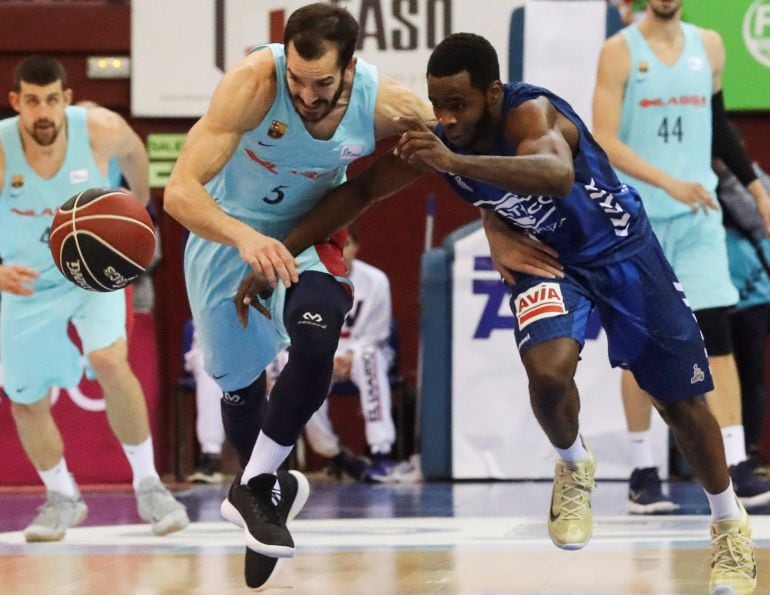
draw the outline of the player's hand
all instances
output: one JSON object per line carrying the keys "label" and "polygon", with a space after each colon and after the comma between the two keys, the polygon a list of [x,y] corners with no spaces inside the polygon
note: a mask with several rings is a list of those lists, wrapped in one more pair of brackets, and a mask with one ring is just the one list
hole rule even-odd
{"label": "player's hand", "polygon": [[260,273],[252,271],[242,280],[237,293],[234,299],[237,316],[241,326],[245,328],[248,324],[249,312],[250,305],[269,320],[271,316],[270,312],[260,303],[259,298],[266,299],[271,296],[274,288],[267,280],[265,276]]}
{"label": "player's hand", "polygon": [[441,172],[449,172],[455,156],[423,121],[411,116],[400,116],[395,118],[396,122],[402,125],[405,129],[393,151],[395,155],[400,157],[411,165],[424,169],[431,169]]}
{"label": "player's hand", "polygon": [[345,382],[350,381],[351,375],[352,362],[353,352],[349,351],[342,354],[336,355],[334,359],[333,377],[338,381]]}
{"label": "player's hand", "polygon": [[493,264],[507,284],[513,286],[516,282],[516,272],[553,279],[564,277],[563,266],[558,260],[558,252],[550,246],[519,231],[513,230],[506,230],[492,233],[487,233]]}
{"label": "player's hand", "polygon": [[0,265],[0,292],[5,292],[25,297],[33,295],[34,291],[30,286],[39,277],[39,273],[34,269],[20,265]]}
{"label": "player's hand", "polygon": [[716,200],[702,185],[698,183],[679,180],[673,179],[664,188],[668,194],[676,200],[688,205],[695,214],[701,209],[706,212],[710,209],[715,210],[719,210]]}
{"label": "player's hand", "polygon": [[250,265],[255,273],[261,273],[273,289],[278,277],[287,288],[298,281],[298,274],[296,270],[298,264],[283,243],[278,240],[254,231],[237,240],[236,245],[243,261]]}

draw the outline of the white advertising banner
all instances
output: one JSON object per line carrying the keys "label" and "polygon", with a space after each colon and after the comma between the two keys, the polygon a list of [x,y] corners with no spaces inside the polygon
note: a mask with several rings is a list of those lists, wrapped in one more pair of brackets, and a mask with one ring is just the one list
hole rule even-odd
{"label": "white advertising banner", "polygon": [[[158,117],[199,117],[207,108],[209,99],[223,71],[243,57],[249,48],[270,41],[270,23],[279,19],[284,22],[292,11],[310,2],[304,0],[132,0],[132,112],[135,116]],[[484,0],[482,10],[477,2],[460,0],[331,0],[350,11],[357,19],[361,28],[360,45],[357,55],[377,66],[380,72],[395,78],[421,95],[426,97],[425,70],[430,51],[447,35],[454,32],[469,31],[484,35],[498,50],[502,75],[507,74],[509,47],[508,37],[512,11],[525,0]]]}
{"label": "white advertising banner", "polygon": [[605,39],[607,4],[605,0],[527,0],[525,12],[523,78],[525,82],[545,87],[567,100],[590,128],[592,112],[591,106],[600,49]]}
{"label": "white advertising banner", "polygon": [[[480,229],[454,243],[452,318],[452,477],[459,479],[485,478],[500,479],[549,479],[553,476],[555,453],[531,411],[526,374],[517,351],[509,302],[510,295],[491,266],[484,230]],[[609,366],[606,335],[592,315],[576,378],[581,398],[580,426],[582,434],[598,459],[597,477],[609,479],[627,479],[631,474],[630,451],[620,393],[620,371]],[[654,413],[652,432],[655,460],[665,478],[668,474],[668,430],[658,415]]]}

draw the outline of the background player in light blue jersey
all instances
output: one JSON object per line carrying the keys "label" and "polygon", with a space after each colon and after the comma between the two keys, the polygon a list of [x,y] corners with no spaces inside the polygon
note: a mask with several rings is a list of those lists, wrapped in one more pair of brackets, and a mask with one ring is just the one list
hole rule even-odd
{"label": "background player in light blue jersey", "polygon": [[[428,91],[439,125],[435,134],[413,118],[400,119],[412,129],[403,134],[394,152],[404,163],[385,158],[329,195],[285,240],[293,252],[347,223],[370,204],[417,176],[421,167],[441,171],[463,198],[480,206],[493,261],[505,278],[514,283],[511,302],[518,346],[527,374],[533,412],[558,454],[548,525],[552,542],[565,550],[585,547],[592,534],[591,494],[597,462],[580,436],[578,418],[580,401],[574,380],[590,308],[597,307],[608,336],[611,364],[632,370],[639,383],[655,396],[657,406],[671,427],[705,489],[712,511],[711,590],[734,588],[738,592],[751,592],[757,582],[749,519],[731,487],[718,425],[703,401],[702,393],[712,388],[704,346],[697,323],[651,229],[636,192],[618,180],[606,156],[568,103],[546,90],[522,83],[502,85],[495,50],[482,36],[453,33],[437,46],[428,63]],[[253,299],[259,284],[256,280],[243,292]],[[522,230],[542,242],[531,239],[522,249]]]}
{"label": "background player in light blue jersey", "polygon": [[156,470],[143,390],[127,362],[125,292],[97,293],[84,290],[67,281],[56,268],[49,249],[48,234],[55,211],[69,196],[95,186],[107,186],[108,161],[117,157],[136,197],[146,204],[149,198],[147,157],[142,142],[119,115],[103,108],[70,107],[72,96],[62,64],[50,58],[33,56],[18,64],[10,103],[19,115],[0,122],[0,230],[0,291],[4,291],[0,322],[5,388],[21,442],[47,489],[47,502],[24,532],[27,541],[55,541],[63,538],[67,527],[81,523],[88,512],[65,462],[61,436],[51,414],[50,389],[56,386],[66,388],[78,385],[83,372],[80,352],[66,334],[70,321],[78,331],[88,363],[103,390],[110,426],[121,443],[132,469],[140,516],[152,524],[154,533],[163,534],[183,528],[189,523],[184,507],[176,501],[161,483]]}
{"label": "background player in light blue jersey", "polygon": [[[405,113],[428,119],[431,111],[417,96],[353,55],[359,26],[346,10],[321,2],[297,9],[287,20],[283,43],[258,48],[226,73],[212,97],[210,108],[191,130],[165,192],[165,209],[192,232],[186,249],[185,276],[193,317],[204,349],[206,369],[223,389],[222,414],[226,433],[246,468],[236,479],[221,509],[226,518],[244,528],[247,545],[247,582],[255,587],[268,578],[276,558],[294,555],[294,542],[284,523],[303,506],[308,490],[307,480],[297,472],[277,472],[308,421],[326,397],[332,373],[334,356],[344,318],[352,300],[342,257],[343,236],[309,248],[295,259],[279,240],[327,192],[344,181],[347,164],[373,151],[377,140],[394,135],[399,129],[392,116]],[[268,303],[272,320],[253,315],[242,329],[232,302],[241,280],[250,269],[264,273],[273,285],[280,281]],[[264,370],[280,349],[290,343],[289,359],[266,402]]]}
{"label": "background player in light blue jersey", "polygon": [[[600,59],[594,101],[594,133],[614,164],[640,193],[655,232],[666,255],[682,285],[703,332],[716,388],[705,397],[721,428],[733,487],[746,506],[762,505],[770,501],[770,482],[756,478],[747,459],[742,421],[740,386],[734,358],[728,311],[738,300],[738,293],[731,282],[722,219],[715,196],[717,178],[711,168],[712,152],[723,159],[753,195],[765,227],[770,229],[770,201],[725,116],[722,92],[722,74],[725,62],[724,46],[718,33],[681,22],[681,0],[650,0],[644,20],[627,28],[605,42]],[[629,510],[637,514],[671,510],[674,506],[662,493],[649,442],[651,404],[630,374],[623,374],[622,391],[631,441],[634,470],[629,486]]]}

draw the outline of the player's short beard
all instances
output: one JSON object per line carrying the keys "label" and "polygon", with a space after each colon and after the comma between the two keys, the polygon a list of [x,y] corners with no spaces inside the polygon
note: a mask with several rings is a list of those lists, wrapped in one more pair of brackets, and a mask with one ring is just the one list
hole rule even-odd
{"label": "player's short beard", "polygon": [[[39,121],[34,123],[32,127],[28,132],[38,145],[44,147],[52,145],[57,139],[63,125],[56,127],[54,123],[47,120],[44,120],[43,122],[52,124],[52,132],[47,132],[50,136],[43,137],[37,130],[36,127],[41,122]],[[46,129],[51,131],[51,128]]]}
{"label": "player's short beard", "polygon": [[494,125],[494,119],[490,105],[485,102],[484,110],[474,126],[474,132],[467,146],[474,148],[480,143],[483,143],[490,135],[493,131]]}
{"label": "player's short beard", "polygon": [[655,17],[661,20],[672,20],[677,14],[681,6],[681,2],[680,4],[673,8],[673,10],[666,11],[658,10],[653,6],[651,6],[652,11]]}
{"label": "player's short beard", "polygon": [[[318,116],[311,119],[305,117],[300,114],[300,117],[304,120],[311,122],[318,122],[327,116],[335,107],[344,89],[345,80],[343,71],[338,87],[333,96],[330,100],[321,100],[321,103],[329,104],[328,105],[327,109]],[[293,97],[296,102],[302,104],[302,102],[298,95],[294,95]]]}

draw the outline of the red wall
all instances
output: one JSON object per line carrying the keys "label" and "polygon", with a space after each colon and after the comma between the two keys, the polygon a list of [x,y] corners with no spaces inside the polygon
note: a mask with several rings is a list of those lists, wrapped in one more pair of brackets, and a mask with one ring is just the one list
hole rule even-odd
{"label": "red wall", "polygon": [[[117,5],[95,0],[87,3],[48,3],[0,2],[0,85],[10,90],[13,68],[20,59],[33,52],[49,53],[60,59],[67,68],[76,99],[90,99],[125,115],[143,138],[150,132],[184,132],[191,126],[192,120],[133,119],[129,117],[130,81],[88,80],[85,75],[85,57],[89,55],[128,54],[130,50],[130,9],[128,5]],[[415,380],[418,338],[418,291],[419,257],[423,247],[426,197],[433,192],[438,198],[434,243],[439,243],[448,233],[476,217],[476,211],[453,196],[447,186],[435,176],[426,176],[407,191],[373,206],[360,222],[362,242],[361,258],[384,270],[392,282],[394,314],[401,331],[403,372],[409,383]],[[156,439],[162,444],[165,435],[171,435],[174,385],[182,370],[181,341],[183,321],[189,316],[181,269],[183,234],[179,225],[161,212],[160,223],[164,258],[155,275],[161,382],[161,394],[167,397],[160,426],[168,431]],[[765,169],[770,170],[770,119],[767,114],[743,114],[735,118],[744,133],[749,150]],[[7,95],[0,92],[0,107],[8,107]],[[161,201],[161,192],[155,191],[154,200]],[[357,163],[352,172],[362,167]]]}

